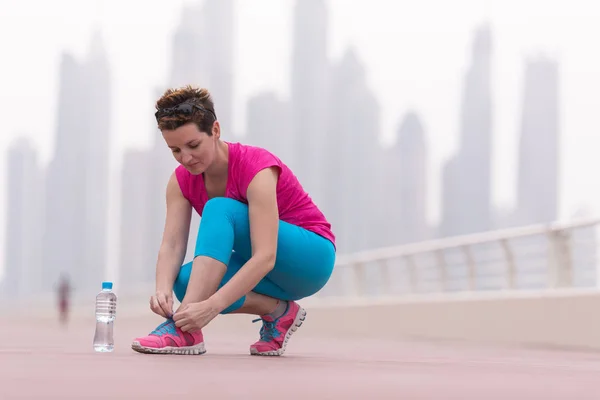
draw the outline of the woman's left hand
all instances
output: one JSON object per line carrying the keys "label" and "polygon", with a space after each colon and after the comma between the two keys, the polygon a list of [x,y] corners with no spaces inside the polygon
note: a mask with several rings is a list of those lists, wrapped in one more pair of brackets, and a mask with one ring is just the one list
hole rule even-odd
{"label": "woman's left hand", "polygon": [[173,316],[176,326],[185,332],[194,332],[200,330],[219,314],[219,309],[209,300],[189,304],[179,308]]}

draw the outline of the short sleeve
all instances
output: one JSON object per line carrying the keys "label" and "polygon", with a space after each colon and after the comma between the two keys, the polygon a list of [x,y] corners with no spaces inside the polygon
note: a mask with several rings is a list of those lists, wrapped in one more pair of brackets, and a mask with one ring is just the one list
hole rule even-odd
{"label": "short sleeve", "polygon": [[243,158],[239,160],[237,173],[238,181],[238,189],[241,196],[245,199],[247,199],[247,190],[249,185],[256,175],[259,172],[264,169],[272,167],[277,167],[280,174],[282,168],[281,161],[275,156],[266,150],[259,148],[253,148],[252,152],[247,152]]}

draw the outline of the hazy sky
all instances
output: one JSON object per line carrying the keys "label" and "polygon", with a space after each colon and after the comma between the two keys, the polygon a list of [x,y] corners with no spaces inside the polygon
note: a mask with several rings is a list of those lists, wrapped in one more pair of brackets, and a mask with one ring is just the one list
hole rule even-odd
{"label": "hazy sky", "polygon": [[[561,79],[561,218],[568,218],[581,206],[589,206],[597,215],[600,211],[600,188],[591,175],[599,166],[600,123],[597,108],[600,91],[600,54],[596,43],[600,35],[599,6],[592,0],[454,0],[399,1],[395,0],[328,0],[330,57],[336,61],[350,45],[365,62],[369,83],[382,107],[382,142],[389,145],[405,111],[415,109],[423,119],[430,151],[430,179],[429,220],[439,219],[440,165],[456,148],[459,111],[463,78],[469,60],[474,29],[482,22],[491,22],[493,37],[494,138],[494,202],[501,207],[510,207],[514,200],[516,148],[520,113],[524,58],[541,53],[559,58]],[[153,133],[152,104],[155,86],[167,82],[172,33],[180,19],[182,5],[192,1],[72,0],[4,0],[0,13],[0,49],[2,55],[0,105],[4,134],[0,135],[0,154],[19,134],[27,135],[40,150],[44,164],[49,160],[54,133],[60,53],[67,50],[79,57],[85,55],[93,29],[101,29],[112,67],[114,127],[112,134],[112,211],[116,213],[115,203],[121,154],[125,148],[145,146]],[[260,90],[273,90],[288,96],[293,0],[238,0],[236,12],[235,123],[226,139],[243,140],[245,124],[245,101]],[[4,248],[6,165],[0,162],[0,250]]]}

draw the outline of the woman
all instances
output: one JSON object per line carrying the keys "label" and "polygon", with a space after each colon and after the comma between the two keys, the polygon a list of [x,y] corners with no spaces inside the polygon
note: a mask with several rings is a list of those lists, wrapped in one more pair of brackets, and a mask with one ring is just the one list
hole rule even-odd
{"label": "woman", "polygon": [[[221,140],[221,131],[208,90],[187,86],[179,89],[168,89],[157,102],[156,119],[165,141],[180,164],[171,176],[166,189],[167,207],[165,228],[156,266],[156,294],[150,298],[150,309],[167,320],[147,336],[135,339],[132,344],[133,350],[144,353],[201,354],[205,352],[202,328],[219,314],[242,313],[259,315],[262,322],[259,340],[250,346],[250,355],[280,356],[284,353],[288,339],[304,320],[307,312],[295,302],[319,291],[330,278],[335,262],[335,237],[328,222],[287,166],[265,149]],[[193,261],[182,266],[187,244],[192,208],[202,217],[197,237]],[[174,313],[172,291],[182,304]]]}

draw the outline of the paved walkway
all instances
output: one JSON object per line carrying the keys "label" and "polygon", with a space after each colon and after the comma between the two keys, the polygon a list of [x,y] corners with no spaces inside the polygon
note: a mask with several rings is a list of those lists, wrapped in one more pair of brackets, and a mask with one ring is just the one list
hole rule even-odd
{"label": "paved walkway", "polygon": [[432,343],[364,340],[348,337],[335,339],[317,336],[313,326],[304,336],[301,328],[291,341],[285,356],[275,359],[248,356],[248,345],[255,340],[259,326],[248,323],[248,329],[233,333],[217,324],[206,332],[207,354],[200,356],[178,356],[144,355],[130,351],[129,344],[133,337],[150,331],[157,320],[150,318],[118,321],[116,333],[116,351],[110,354],[95,354],[91,347],[94,325],[89,319],[75,321],[66,329],[61,329],[51,320],[14,319],[0,330],[0,399],[187,399],[463,399],[562,399],[600,399],[600,354],[594,353],[499,348],[449,343]]}

